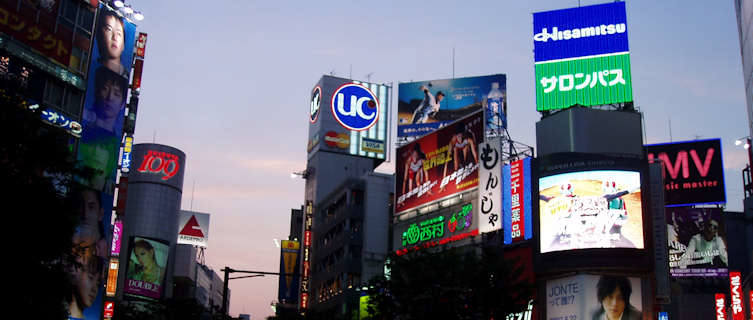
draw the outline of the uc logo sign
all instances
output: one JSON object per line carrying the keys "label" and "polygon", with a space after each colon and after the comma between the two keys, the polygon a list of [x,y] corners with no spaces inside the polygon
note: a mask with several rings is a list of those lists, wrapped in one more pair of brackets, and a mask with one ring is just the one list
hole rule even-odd
{"label": "uc logo sign", "polygon": [[332,112],[336,120],[344,127],[350,130],[357,131],[361,131],[369,129],[377,122],[380,109],[379,103],[375,95],[367,87],[354,83],[349,83],[341,86],[334,92],[331,101]]}
{"label": "uc logo sign", "polygon": [[315,123],[318,117],[319,113],[321,98],[321,88],[319,86],[315,87],[315,88],[312,93],[310,104],[310,121],[311,123]]}

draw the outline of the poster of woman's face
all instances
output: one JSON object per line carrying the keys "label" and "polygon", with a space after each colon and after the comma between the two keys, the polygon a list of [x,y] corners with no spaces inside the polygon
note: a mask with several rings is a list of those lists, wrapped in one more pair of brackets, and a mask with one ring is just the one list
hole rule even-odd
{"label": "poster of woman's face", "polygon": [[167,265],[169,250],[169,244],[165,241],[141,237],[132,237],[129,245],[130,251],[124,293],[134,295],[156,299],[160,299],[163,291],[165,272]]}

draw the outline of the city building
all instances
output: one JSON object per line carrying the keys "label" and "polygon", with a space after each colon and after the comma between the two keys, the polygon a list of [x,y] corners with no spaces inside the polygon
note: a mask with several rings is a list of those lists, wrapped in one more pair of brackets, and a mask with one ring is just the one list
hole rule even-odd
{"label": "city building", "polygon": [[[178,299],[193,299],[211,313],[217,313],[221,311],[223,287],[223,278],[212,269],[199,261],[199,253],[200,249],[194,246],[185,244],[179,244],[176,246],[175,265],[175,270],[173,276],[173,282],[175,287],[173,293],[173,298]],[[228,288],[228,302],[232,291]]]}

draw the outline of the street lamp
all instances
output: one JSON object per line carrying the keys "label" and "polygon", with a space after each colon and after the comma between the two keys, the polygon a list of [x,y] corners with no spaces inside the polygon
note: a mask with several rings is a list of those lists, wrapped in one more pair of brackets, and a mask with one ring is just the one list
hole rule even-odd
{"label": "street lamp", "polygon": [[736,140],[735,143],[736,146],[739,146],[744,143],[743,148],[745,149],[749,149],[751,140],[752,139],[748,136],[744,137],[743,137]]}

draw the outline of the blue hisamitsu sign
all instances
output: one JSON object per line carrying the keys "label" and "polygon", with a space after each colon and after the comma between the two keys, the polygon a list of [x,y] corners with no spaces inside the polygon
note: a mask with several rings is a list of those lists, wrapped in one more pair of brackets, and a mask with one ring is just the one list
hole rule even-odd
{"label": "blue hisamitsu sign", "polygon": [[629,52],[625,5],[624,1],[604,4],[534,13],[533,18],[534,27],[533,32],[535,62],[539,62],[625,52]]}

